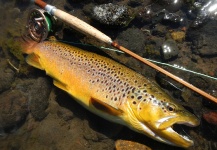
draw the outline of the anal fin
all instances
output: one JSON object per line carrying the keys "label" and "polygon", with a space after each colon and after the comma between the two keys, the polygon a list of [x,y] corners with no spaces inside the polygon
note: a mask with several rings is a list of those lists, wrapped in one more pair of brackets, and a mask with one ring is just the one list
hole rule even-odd
{"label": "anal fin", "polygon": [[33,54],[29,54],[26,59],[26,62],[30,65],[39,69],[44,70],[44,69],[41,65],[39,61],[39,56],[35,55],[37,54],[31,53]]}
{"label": "anal fin", "polygon": [[122,115],[123,111],[115,108],[97,99],[91,97],[90,102],[90,104],[96,108],[97,109],[101,111],[111,115],[114,116],[118,116]]}

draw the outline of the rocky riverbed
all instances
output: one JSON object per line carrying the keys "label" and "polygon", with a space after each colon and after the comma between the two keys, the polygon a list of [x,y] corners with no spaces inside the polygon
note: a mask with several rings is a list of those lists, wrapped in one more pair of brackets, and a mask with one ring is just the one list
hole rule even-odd
{"label": "rocky riverbed", "polygon": [[[176,150],[181,148],[174,147],[157,142],[143,135],[136,133],[125,127],[107,121],[91,113],[78,104],[67,94],[54,86],[50,77],[46,76],[45,72],[41,71],[29,66],[25,61],[25,56],[20,53],[19,46],[15,41],[24,33],[28,14],[31,9],[37,7],[26,0],[12,0],[10,1],[0,0],[0,119],[0,149],[4,150],[15,149],[25,150],[30,149],[61,149],[66,150],[70,149],[87,150],[111,150],[115,149],[119,150],[130,149]],[[217,8],[213,8],[217,3],[212,0],[200,0],[196,1],[178,0],[179,1],[169,0],[156,1],[148,0],[79,0],[48,0],[47,2],[89,23],[103,32],[122,45],[143,57],[153,60],[158,61],[160,66],[201,89],[217,97],[217,45],[215,41],[217,37],[217,18],[215,15]],[[217,149],[217,104],[212,102],[162,74],[125,54],[100,48],[107,46],[66,26],[60,25],[60,27],[52,33],[59,40],[73,43],[82,48],[96,52],[111,58],[129,67],[142,74],[148,78],[155,81],[178,102],[180,103],[199,118],[201,123],[198,127],[192,128],[182,126],[180,130],[195,140],[195,145],[187,149],[191,150],[213,150]],[[206,76],[194,73],[196,72],[208,75]],[[186,72],[187,69],[192,72]],[[208,11],[212,8],[212,12]]]}

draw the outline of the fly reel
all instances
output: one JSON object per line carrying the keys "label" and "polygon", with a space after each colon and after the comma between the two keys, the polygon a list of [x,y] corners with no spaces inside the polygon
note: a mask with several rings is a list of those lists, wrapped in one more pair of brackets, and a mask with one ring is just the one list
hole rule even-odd
{"label": "fly reel", "polygon": [[32,9],[29,14],[27,24],[27,29],[29,34],[32,39],[38,42],[40,42],[46,39],[48,35],[48,34],[51,30],[52,26],[52,19],[50,15],[43,10],[41,9]]}

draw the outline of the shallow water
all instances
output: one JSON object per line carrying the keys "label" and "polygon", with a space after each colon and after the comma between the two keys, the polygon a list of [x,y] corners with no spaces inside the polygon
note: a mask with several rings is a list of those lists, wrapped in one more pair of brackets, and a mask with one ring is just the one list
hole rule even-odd
{"label": "shallow water", "polygon": [[[31,9],[37,7],[25,0],[15,0],[7,1],[1,0],[0,3],[0,117],[0,149],[94,149],[115,149],[115,142],[120,139],[127,140],[145,145],[154,150],[171,149],[182,149],[157,142],[145,136],[134,132],[127,128],[107,121],[91,113],[78,104],[66,93],[55,87],[52,83],[52,79],[45,74],[44,72],[34,68],[25,63],[24,56],[17,50],[19,47],[15,41],[26,31],[27,18]],[[201,89],[217,97],[217,46],[215,41],[216,37],[217,25],[216,16],[206,11],[208,6],[205,8],[207,1],[198,1],[192,2],[180,1],[175,5],[170,1],[151,2],[145,1],[109,1],[115,4],[122,4],[129,7],[131,12],[132,18],[125,26],[114,25],[114,22],[106,24],[105,20],[97,20],[90,14],[92,6],[109,3],[106,1],[101,0],[93,1],[63,1],[53,0],[48,2],[53,5],[78,17],[91,24],[117,41],[122,45],[130,49],[141,56],[160,62],[160,66],[180,77]],[[217,105],[149,67],[126,55],[116,52],[103,49],[104,53],[98,48],[101,46],[109,47],[93,39],[88,38],[76,31],[66,26],[59,25],[51,35],[55,35],[58,40],[68,42],[85,49],[99,53],[111,58],[129,67],[142,74],[148,78],[155,81],[178,102],[195,115],[201,120],[201,124],[197,127],[191,128],[183,126],[178,128],[179,132],[184,132],[194,140],[195,145],[188,150],[211,150],[217,149],[216,133],[217,119]],[[190,70],[208,75],[208,77],[180,70],[183,67]],[[176,64],[176,68],[161,64],[166,63],[172,65]],[[212,6],[215,6],[214,1],[210,1]],[[147,14],[147,10],[150,10],[151,14]]]}

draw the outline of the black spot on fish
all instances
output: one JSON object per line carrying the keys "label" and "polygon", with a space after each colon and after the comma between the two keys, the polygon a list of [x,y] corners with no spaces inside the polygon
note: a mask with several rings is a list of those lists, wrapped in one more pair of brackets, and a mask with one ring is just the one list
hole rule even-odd
{"label": "black spot on fish", "polygon": [[143,96],[138,96],[137,98],[139,101],[142,97]]}
{"label": "black spot on fish", "polygon": [[126,96],[124,92],[123,97],[124,98]]}
{"label": "black spot on fish", "polygon": [[136,92],[135,91],[135,86],[132,90],[132,93]]}
{"label": "black spot on fish", "polygon": [[136,101],[133,101],[133,104],[136,104]]}

